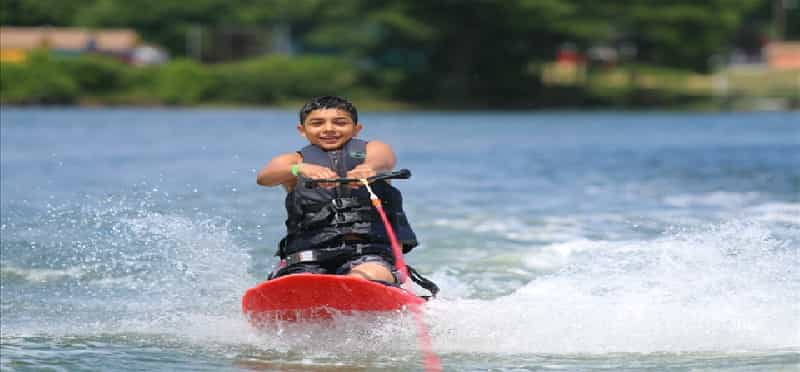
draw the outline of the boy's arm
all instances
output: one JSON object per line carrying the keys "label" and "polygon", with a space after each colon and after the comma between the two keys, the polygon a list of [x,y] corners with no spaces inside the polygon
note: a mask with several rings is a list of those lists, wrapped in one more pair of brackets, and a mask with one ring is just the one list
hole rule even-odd
{"label": "boy's arm", "polygon": [[338,178],[337,174],[328,168],[312,164],[302,163],[302,157],[298,152],[293,152],[280,155],[275,157],[264,167],[259,172],[256,180],[259,185],[270,186],[282,185],[288,190],[292,190],[296,184],[297,178],[291,171],[293,166],[298,165],[297,172],[307,178],[314,179],[329,179]]}
{"label": "boy's arm", "polygon": [[347,174],[348,178],[367,178],[373,176],[377,173],[394,169],[396,162],[396,157],[391,147],[386,143],[379,141],[369,141],[366,146],[366,157],[363,163],[355,167]]}
{"label": "boy's arm", "polygon": [[302,157],[297,152],[293,152],[276,156],[265,166],[258,172],[256,181],[259,185],[266,186],[270,186],[283,185],[288,188],[292,188],[296,182],[296,177],[292,174],[291,170],[294,165],[301,163]]}

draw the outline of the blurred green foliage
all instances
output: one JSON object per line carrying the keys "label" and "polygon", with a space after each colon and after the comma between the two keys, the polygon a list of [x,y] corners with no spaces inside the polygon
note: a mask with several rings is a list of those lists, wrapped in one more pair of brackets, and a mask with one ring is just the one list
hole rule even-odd
{"label": "blurred green foliage", "polygon": [[351,62],[343,58],[308,55],[300,57],[291,57],[283,55],[273,55],[265,57],[239,62],[215,65],[213,71],[217,81],[215,96],[216,100],[228,102],[240,102],[256,104],[273,103],[281,100],[300,99],[318,95],[333,94],[346,94],[352,90],[358,80],[358,73]]}
{"label": "blurred green foliage", "polygon": [[57,61],[63,67],[59,70],[65,72],[74,79],[80,91],[84,93],[106,94],[127,88],[126,76],[128,68],[117,61],[101,56],[89,54],[85,54],[74,58],[62,58]]}
{"label": "blurred green foliage", "polygon": [[157,97],[167,104],[191,104],[200,102],[211,96],[214,85],[213,76],[205,66],[194,61],[182,59],[178,59],[163,65],[156,71],[155,87],[154,89]]}
{"label": "blurred green foliage", "polygon": [[[689,74],[710,72],[712,55],[728,53],[740,43],[755,44],[762,35],[774,35],[773,0],[674,0],[666,2],[647,0],[534,0],[476,1],[454,0],[418,1],[394,0],[197,0],[190,2],[178,0],[1,0],[0,25],[40,25],[95,27],[128,27],[136,29],[146,41],[165,46],[176,60],[158,68],[133,69],[94,59],[50,64],[60,66],[45,73],[46,80],[24,84],[30,88],[18,88],[38,66],[3,66],[4,72],[2,97],[5,102],[25,100],[22,92],[35,93],[34,85],[52,84],[52,93],[37,93],[35,100],[75,100],[75,95],[104,95],[138,97],[174,104],[209,102],[271,103],[325,93],[358,94],[430,105],[535,106],[561,102],[569,105],[629,102],[630,91],[615,97],[617,90],[598,87],[544,87],[540,74],[542,65],[554,59],[558,48],[569,42],[581,51],[598,45],[622,51],[620,64],[669,67]],[[285,29],[293,42],[294,56],[272,55],[246,60],[205,65],[180,58],[190,56],[190,30],[260,29],[268,30]],[[785,36],[800,39],[800,9],[796,7],[785,10]],[[644,93],[655,101],[678,94],[673,88],[660,93],[657,87],[648,87]],[[5,88],[13,79],[15,88]],[[688,98],[699,93],[684,92]]]}
{"label": "blurred green foliage", "polygon": [[42,103],[73,103],[81,99],[103,102],[162,103],[172,105],[188,105],[205,103],[236,104],[274,104],[284,101],[305,99],[311,96],[331,94],[347,95],[355,91],[360,76],[351,61],[337,57],[308,55],[300,57],[277,55],[239,62],[209,65],[186,59],[176,59],[161,65],[143,68],[130,66],[111,58],[99,55],[61,56],[40,51],[30,55],[26,64],[0,63],[0,102],[21,104]]}
{"label": "blurred green foliage", "polygon": [[7,103],[40,104],[63,103],[71,103],[77,100],[80,93],[80,88],[77,82],[64,65],[55,60],[47,53],[42,51],[30,54],[27,64],[21,65],[4,63],[0,65],[0,102]]}

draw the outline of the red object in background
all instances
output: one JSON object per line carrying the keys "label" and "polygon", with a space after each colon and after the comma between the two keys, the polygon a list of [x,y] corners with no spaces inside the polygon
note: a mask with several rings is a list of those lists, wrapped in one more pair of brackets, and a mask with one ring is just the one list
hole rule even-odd
{"label": "red object in background", "polygon": [[766,47],[767,62],[769,67],[774,70],[800,70],[800,42],[771,42]]}
{"label": "red object in background", "polygon": [[558,49],[556,55],[556,63],[560,65],[578,65],[586,63],[586,57],[577,50],[574,46],[570,44],[566,44]]}
{"label": "red object in background", "polygon": [[556,61],[559,63],[568,63],[575,64],[579,62],[582,58],[573,50],[563,50],[563,49],[558,52]]}
{"label": "red object in background", "polygon": [[284,321],[295,321],[329,319],[338,314],[349,314],[357,312],[393,311],[403,309],[410,305],[421,305],[425,300],[406,290],[369,281],[361,278],[336,275],[308,274],[293,274],[264,282],[246,291],[242,299],[242,310],[254,325],[258,325],[265,321],[279,320]]}

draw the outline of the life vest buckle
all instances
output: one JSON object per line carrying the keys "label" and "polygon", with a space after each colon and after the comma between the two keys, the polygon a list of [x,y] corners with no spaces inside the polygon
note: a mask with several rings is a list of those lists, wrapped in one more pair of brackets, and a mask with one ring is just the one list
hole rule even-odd
{"label": "life vest buckle", "polygon": [[287,265],[290,265],[303,262],[312,262],[320,260],[317,253],[315,250],[306,250],[291,254],[286,256],[285,261]]}
{"label": "life vest buckle", "polygon": [[332,224],[335,226],[339,226],[347,222],[347,220],[346,216],[342,213],[337,212],[333,215]]}

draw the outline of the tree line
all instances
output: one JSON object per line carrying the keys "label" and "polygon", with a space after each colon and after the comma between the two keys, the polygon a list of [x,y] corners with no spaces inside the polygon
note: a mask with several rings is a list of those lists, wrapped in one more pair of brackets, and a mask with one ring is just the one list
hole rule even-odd
{"label": "tree line", "polygon": [[[192,29],[236,27],[284,27],[295,44],[295,55],[283,57],[258,57],[249,62],[235,61],[208,68],[185,61],[171,68],[185,75],[187,70],[229,81],[209,90],[222,89],[238,80],[247,84],[257,71],[280,79],[281,71],[268,72],[272,68],[294,69],[290,74],[304,75],[303,67],[294,67],[293,58],[314,76],[330,82],[338,74],[339,85],[331,83],[330,88],[348,89],[404,101],[448,105],[519,106],[533,102],[546,105],[556,97],[580,97],[580,102],[603,104],[605,99],[581,87],[566,90],[542,85],[541,67],[555,58],[556,51],[567,42],[581,51],[597,45],[630,51],[626,63],[668,67],[693,72],[709,72],[713,55],[723,55],[735,48],[758,48],[765,38],[781,36],[791,38],[800,36],[798,9],[784,9],[781,30],[775,30],[774,0],[676,0],[658,3],[651,0],[444,0],[422,1],[388,0],[197,0],[189,2],[174,0],[74,0],[61,2],[49,0],[1,0],[0,24],[22,26],[130,27],[138,31],[145,40],[167,48],[172,56],[179,58],[191,55],[186,37]],[[308,78],[296,83],[324,85],[302,91],[272,94],[286,97],[326,90],[325,82],[312,83]],[[321,68],[316,61],[321,58],[331,65]],[[247,74],[237,75],[239,71],[251,71]]]}

